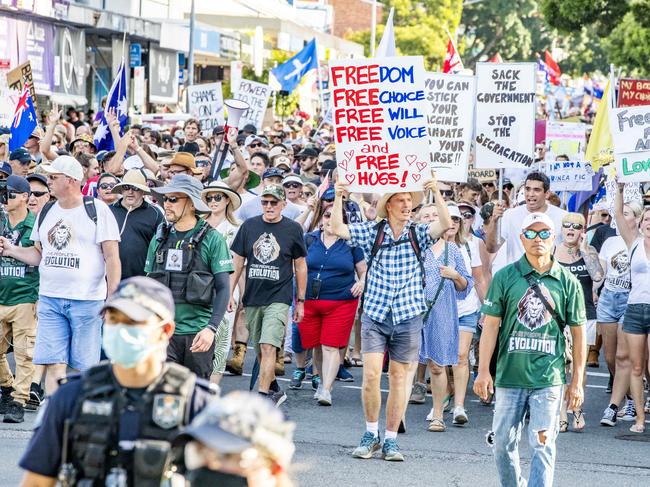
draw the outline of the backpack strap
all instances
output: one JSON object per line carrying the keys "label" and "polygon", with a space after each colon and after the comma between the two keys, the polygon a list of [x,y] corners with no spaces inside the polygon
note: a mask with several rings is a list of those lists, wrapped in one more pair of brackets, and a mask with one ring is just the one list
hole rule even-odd
{"label": "backpack strap", "polygon": [[378,252],[382,245],[385,235],[385,228],[387,224],[387,220],[383,218],[375,227],[377,231],[370,254],[368,260],[367,264],[367,268],[364,281],[364,291],[361,298],[361,307],[363,307],[365,296],[367,289],[367,285],[368,275],[373,262]]}
{"label": "backpack strap", "polygon": [[425,274],[424,259],[417,239],[416,226],[415,224],[410,224],[408,232],[409,236],[409,240],[412,247],[418,260],[421,272],[422,286],[424,288],[426,283],[425,278]]}
{"label": "backpack strap", "polygon": [[537,282],[533,278],[530,274],[524,276],[519,264],[519,261],[515,261],[514,265],[516,269],[526,280],[529,286],[533,291],[536,296],[544,305],[546,309],[559,326],[562,332],[566,325],[561,319],[555,310],[550,304],[542,292]]}
{"label": "backpack strap", "polygon": [[53,206],[55,203],[55,201],[50,201],[45,204],[41,210],[38,216],[38,221],[39,231],[42,224],[47,214]]}
{"label": "backpack strap", "polygon": [[[93,223],[97,224],[97,212],[93,196],[83,196],[83,202],[84,208],[88,216],[93,222]],[[38,216],[38,221],[39,231],[42,224],[47,214],[51,209],[56,202],[51,201],[45,204],[41,210]]]}

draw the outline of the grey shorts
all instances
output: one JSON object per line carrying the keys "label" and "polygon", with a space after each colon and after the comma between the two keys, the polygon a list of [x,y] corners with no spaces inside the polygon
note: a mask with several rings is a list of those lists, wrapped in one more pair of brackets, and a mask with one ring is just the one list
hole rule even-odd
{"label": "grey shorts", "polygon": [[642,303],[640,304],[628,304],[624,317],[623,324],[623,331],[630,334],[643,335],[650,335],[650,304]]}
{"label": "grey shorts", "polygon": [[417,362],[421,336],[421,331],[423,324],[421,314],[393,326],[390,312],[384,323],[372,320],[364,312],[361,317],[361,353],[383,353],[388,350],[390,359],[402,363]]}

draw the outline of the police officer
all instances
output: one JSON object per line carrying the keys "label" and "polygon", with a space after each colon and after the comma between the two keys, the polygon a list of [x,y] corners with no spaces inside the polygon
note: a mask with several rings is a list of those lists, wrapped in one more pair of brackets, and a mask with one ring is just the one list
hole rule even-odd
{"label": "police officer", "polygon": [[103,348],[111,362],[103,362],[80,375],[69,377],[46,402],[36,420],[35,432],[19,464],[26,472],[22,486],[54,486],[58,479],[62,486],[139,486],[159,486],[170,474],[173,468],[170,442],[178,433],[181,426],[187,425],[196,414],[205,407],[214,391],[207,382],[201,380],[184,367],[165,362],[167,344],[174,331],[174,304],[170,290],[152,279],[139,276],[123,280],[103,308],[104,316]]}

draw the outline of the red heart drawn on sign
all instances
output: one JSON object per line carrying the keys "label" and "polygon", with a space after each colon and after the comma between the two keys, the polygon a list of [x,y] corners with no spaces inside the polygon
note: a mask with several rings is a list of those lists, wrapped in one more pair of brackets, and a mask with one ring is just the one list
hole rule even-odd
{"label": "red heart drawn on sign", "polygon": [[344,151],[344,156],[348,159],[348,163],[350,159],[351,160],[354,155],[354,150],[350,150],[348,151]]}
{"label": "red heart drawn on sign", "polygon": [[417,156],[415,155],[406,155],[405,158],[409,165],[411,165],[417,160]]}
{"label": "red heart drawn on sign", "polygon": [[346,174],[345,177],[349,184],[352,184],[354,181],[356,176],[353,174]]}
{"label": "red heart drawn on sign", "polygon": [[345,160],[338,163],[338,166],[347,171],[347,166],[349,161]]}
{"label": "red heart drawn on sign", "polygon": [[420,172],[425,168],[426,168],[428,164],[425,162],[418,162],[417,165],[417,167]]}
{"label": "red heart drawn on sign", "polygon": [[415,182],[418,182],[420,180],[421,176],[420,174],[412,174],[412,177]]}

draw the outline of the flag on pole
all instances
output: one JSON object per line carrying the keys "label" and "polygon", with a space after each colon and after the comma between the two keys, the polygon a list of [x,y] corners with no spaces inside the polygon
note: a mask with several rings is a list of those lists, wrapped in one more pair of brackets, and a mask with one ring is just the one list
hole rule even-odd
{"label": "flag on pole", "polygon": [[100,121],[94,136],[94,140],[98,151],[105,150],[109,151],[114,150],[114,142],[106,118],[106,114],[108,110],[113,109],[120,124],[120,134],[121,136],[128,117],[127,86],[124,60],[122,60],[116,77],[108,93],[106,106],[100,117]]}
{"label": "flag on pole", "polygon": [[394,57],[397,55],[396,50],[393,21],[394,9],[392,6],[387,20],[381,40],[376,52],[375,57],[381,58],[382,57]]}
{"label": "flag on pole", "polygon": [[304,75],[313,69],[318,69],[318,61],[315,37],[300,51],[286,62],[271,70],[271,73],[279,85],[281,90],[291,92],[299,85]]}
{"label": "flag on pole", "polygon": [[464,68],[462,61],[454,43],[451,36],[449,32],[447,32],[449,38],[446,55],[445,55],[442,73],[456,74],[461,72]]}
{"label": "flag on pole", "polygon": [[560,81],[561,71],[559,66],[553,58],[548,50],[545,50],[545,60],[546,70],[550,82],[555,85],[561,85]]}
{"label": "flag on pole", "polygon": [[487,62],[494,63],[503,63],[503,60],[500,54],[500,53],[497,52],[493,57],[489,58]]}
{"label": "flag on pole", "polygon": [[9,140],[9,150],[12,151],[21,147],[27,140],[38,125],[36,113],[29,88],[26,83],[17,104],[10,130],[11,136]]}
{"label": "flag on pole", "polygon": [[610,81],[607,82],[604,93],[597,110],[591,135],[586,148],[585,156],[585,160],[590,161],[594,172],[598,172],[601,166],[613,161],[613,157],[612,153],[613,147],[613,142],[610,129],[610,122],[609,118],[611,94],[610,91]]}

